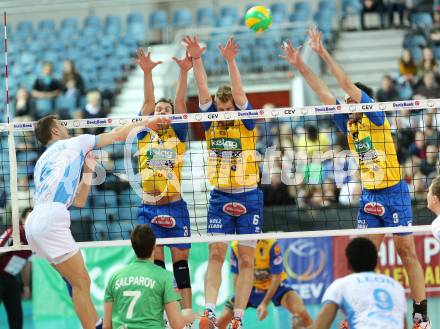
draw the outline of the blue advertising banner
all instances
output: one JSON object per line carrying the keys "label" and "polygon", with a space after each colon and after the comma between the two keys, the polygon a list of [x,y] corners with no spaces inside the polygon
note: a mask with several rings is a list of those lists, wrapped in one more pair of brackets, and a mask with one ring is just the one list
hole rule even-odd
{"label": "blue advertising banner", "polygon": [[323,293],[333,280],[333,243],[330,237],[322,238],[305,238],[280,240],[278,241],[282,248],[283,252],[283,262],[285,270],[289,277],[287,282],[302,298],[305,304],[311,304],[320,303]]}

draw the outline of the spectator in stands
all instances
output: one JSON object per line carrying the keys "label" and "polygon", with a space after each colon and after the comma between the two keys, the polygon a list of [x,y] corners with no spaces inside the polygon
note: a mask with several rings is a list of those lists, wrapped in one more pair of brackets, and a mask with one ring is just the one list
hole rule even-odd
{"label": "spectator in stands", "polygon": [[404,78],[404,82],[412,84],[414,83],[414,79],[417,73],[417,66],[413,58],[411,53],[408,49],[404,49],[401,57],[399,60],[399,74]]}
{"label": "spectator in stands", "polygon": [[412,162],[417,162],[417,159],[421,160],[426,158],[426,157],[425,137],[423,132],[418,130],[415,134],[415,139],[413,143],[411,145],[409,149],[409,153],[411,156],[417,158],[412,160],[414,161]]}
{"label": "spectator in stands", "polygon": [[[31,270],[30,263],[26,261],[31,257],[32,252],[28,250],[23,250],[19,251],[13,251],[0,254],[0,301],[2,301],[5,307],[9,324],[9,328],[14,329],[23,329],[23,315],[21,301],[22,297],[26,299],[30,298],[31,293],[30,286],[30,274]],[[32,209],[29,208],[24,210],[20,218],[19,233],[21,244],[27,244],[24,228],[25,221]],[[12,228],[8,228],[0,237],[0,247],[10,247],[12,244]],[[21,281],[18,276],[21,272]]]}
{"label": "spectator in stands", "polygon": [[439,158],[439,148],[435,145],[428,145],[426,148],[426,158],[422,160],[422,161],[420,165],[420,172],[427,177],[429,177],[436,174],[436,165]]}
{"label": "spectator in stands", "polygon": [[394,84],[394,82],[390,75],[386,75],[383,79],[381,88],[377,91],[376,96],[376,100],[379,102],[385,102],[399,100],[399,94]]}
{"label": "spectator in stands", "polygon": [[383,30],[385,27],[385,17],[386,9],[382,0],[362,0],[362,7],[360,19],[361,19],[361,26],[362,30],[366,30],[365,23],[365,14],[367,13],[376,12],[378,13],[380,17],[381,27]]}
{"label": "spectator in stands", "polygon": [[423,57],[418,69],[417,72],[419,76],[423,77],[426,72],[434,71],[437,70],[438,66],[436,62],[435,57],[433,51],[430,47],[425,47],[423,50]]}
{"label": "spectator in stands", "polygon": [[281,177],[282,166],[281,161],[278,159],[273,162],[273,168],[270,168],[271,174],[270,180],[270,184],[261,184],[262,189],[264,197],[264,206],[285,205],[291,205],[295,204],[294,196],[290,194],[287,186],[282,182]]}
{"label": "spectator in stands", "polygon": [[34,190],[33,189],[29,189],[29,180],[27,176],[21,176],[18,178],[17,191],[17,198],[19,211],[21,211],[28,208],[31,208],[32,204],[32,196],[34,192]]}
{"label": "spectator in stands", "polygon": [[14,102],[15,108],[15,120],[18,121],[33,121],[34,113],[34,105],[31,99],[29,94],[25,88],[21,87],[17,90]]}
{"label": "spectator in stands", "polygon": [[428,13],[432,13],[434,6],[434,0],[413,0],[412,3],[411,13],[418,13],[423,12]]}
{"label": "spectator in stands", "polygon": [[61,91],[61,84],[57,79],[53,77],[53,67],[51,62],[47,62],[43,64],[41,76],[35,80],[32,92],[32,97],[39,99],[47,99],[52,101],[52,108],[54,108],[54,101]]}
{"label": "spectator in stands", "polygon": [[434,72],[432,71],[428,71],[423,75],[423,79],[422,82],[415,90],[415,97],[432,98],[438,98],[440,94],[440,88],[436,81]]}
{"label": "spectator in stands", "polygon": [[387,9],[388,13],[389,25],[391,27],[396,27],[397,25],[398,24],[394,24],[394,14],[398,12],[399,18],[399,27],[403,27],[404,25],[404,17],[406,13],[407,10],[406,5],[406,0],[389,0],[386,4]]}
{"label": "spectator in stands", "polygon": [[439,127],[434,126],[434,115],[433,113],[429,113],[423,116],[423,122],[424,126],[423,129],[425,137],[425,142],[427,146],[430,145],[438,146],[439,145],[440,137],[440,133],[438,130]]}
{"label": "spectator in stands", "polygon": [[300,134],[295,143],[295,149],[299,152],[305,152],[310,159],[323,153],[329,149],[331,145],[327,135],[323,133],[319,133],[318,128],[314,125],[308,124],[306,128],[305,134]]}
{"label": "spectator in stands", "polygon": [[0,186],[4,187],[2,188],[0,188],[0,213],[4,212],[5,207],[6,209],[7,201],[6,192],[5,185],[6,187],[5,181],[3,176],[0,176]]}
{"label": "spectator in stands", "polygon": [[416,201],[416,205],[419,203],[425,204],[422,206],[426,207],[426,197],[428,188],[427,181],[427,177],[420,172],[418,170],[414,175],[413,184],[408,185],[413,188],[413,200]]}
{"label": "spectator in stands", "polygon": [[341,187],[338,199],[339,203],[344,206],[348,206],[352,207],[358,205],[359,203],[361,192],[361,186],[358,174],[357,176],[352,176],[349,181],[345,182]]}
{"label": "spectator in stands", "polygon": [[439,46],[440,44],[440,8],[438,5],[437,7],[433,14],[433,24],[430,31],[430,39],[433,45],[435,46]]}
{"label": "spectator in stands", "polygon": [[83,118],[88,119],[105,117],[107,113],[106,112],[103,107],[101,101],[101,94],[97,91],[89,91],[86,96],[87,102],[83,110]]}
{"label": "spectator in stands", "polygon": [[83,79],[76,69],[73,60],[65,60],[64,63],[64,67],[63,74],[61,82],[63,91],[65,96],[75,98],[76,102],[76,107],[80,107],[80,97],[84,95],[85,91],[85,88]]}
{"label": "spectator in stands", "polygon": [[323,199],[325,206],[329,206],[335,203],[336,201],[337,195],[336,186],[334,181],[330,179],[325,179],[322,185],[323,189],[322,188],[323,194]]}

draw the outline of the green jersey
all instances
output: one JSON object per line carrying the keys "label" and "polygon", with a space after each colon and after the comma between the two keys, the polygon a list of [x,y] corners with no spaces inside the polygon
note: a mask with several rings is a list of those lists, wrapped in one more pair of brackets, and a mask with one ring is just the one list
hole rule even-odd
{"label": "green jersey", "polygon": [[111,277],[107,285],[105,293],[105,302],[112,302],[112,325],[113,329],[139,329],[143,328],[156,329],[164,329],[164,324],[163,317],[164,305],[168,303],[180,300],[180,296],[176,291],[173,284],[173,276],[171,272],[167,271],[151,262],[146,260],[136,260],[136,261],[114,273]]}

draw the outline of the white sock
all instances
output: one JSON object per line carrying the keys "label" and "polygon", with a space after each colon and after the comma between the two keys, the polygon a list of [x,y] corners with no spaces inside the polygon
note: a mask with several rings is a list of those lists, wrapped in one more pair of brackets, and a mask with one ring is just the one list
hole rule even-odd
{"label": "white sock", "polygon": [[244,310],[242,309],[234,309],[234,318],[237,318],[242,319],[244,314]]}
{"label": "white sock", "polygon": [[205,306],[205,308],[209,309],[213,312],[215,313],[215,306],[216,308],[215,304],[211,303],[206,303]]}
{"label": "white sock", "polygon": [[96,328],[102,328],[103,320],[100,318],[95,325]]}

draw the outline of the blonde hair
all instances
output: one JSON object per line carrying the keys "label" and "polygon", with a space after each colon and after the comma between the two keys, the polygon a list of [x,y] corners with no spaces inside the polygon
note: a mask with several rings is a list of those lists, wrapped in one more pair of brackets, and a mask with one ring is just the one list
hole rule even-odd
{"label": "blonde hair", "polygon": [[225,103],[229,101],[229,100],[233,101],[232,91],[231,87],[227,85],[223,85],[218,88],[215,96],[220,102]]}

